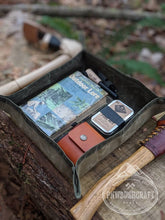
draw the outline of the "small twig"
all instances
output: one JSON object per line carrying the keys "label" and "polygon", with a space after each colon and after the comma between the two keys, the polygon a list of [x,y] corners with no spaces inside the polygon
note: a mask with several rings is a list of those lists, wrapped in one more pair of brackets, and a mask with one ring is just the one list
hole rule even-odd
{"label": "small twig", "polygon": [[29,144],[26,149],[22,162],[22,165],[24,165],[26,160],[27,154],[30,148],[30,144]]}
{"label": "small twig", "polygon": [[140,37],[132,36],[131,35],[127,37],[128,40],[134,42],[138,42],[136,41],[143,43],[149,43],[151,42],[147,39],[141,39]]}
{"label": "small twig", "polygon": [[159,12],[149,12],[137,10],[117,9],[113,8],[93,7],[89,6],[83,7],[75,7],[57,6],[53,6],[38,4],[18,4],[16,5],[0,5],[0,14],[8,13],[9,11],[14,10],[19,10],[24,11],[35,14],[42,15],[56,16],[63,17],[87,17],[101,18],[122,19],[127,19],[136,21],[142,19],[147,18],[151,18],[153,17],[165,20],[165,15]]}

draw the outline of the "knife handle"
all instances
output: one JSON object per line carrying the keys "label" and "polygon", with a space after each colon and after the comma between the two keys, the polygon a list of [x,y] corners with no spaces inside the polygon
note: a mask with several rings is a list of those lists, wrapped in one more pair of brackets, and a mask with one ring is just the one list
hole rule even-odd
{"label": "knife handle", "polygon": [[100,179],[91,189],[70,211],[74,218],[78,220],[90,220],[101,204],[105,198],[105,196],[113,191],[126,180],[140,169],[146,165],[150,162],[156,157],[164,153],[165,153],[165,122],[164,118],[158,121],[157,126],[151,134],[142,142],[143,146],[142,146],[132,155],[130,157]]}
{"label": "knife handle", "polygon": [[[115,190],[116,187],[120,185],[137,171],[138,170],[134,168],[135,166],[139,169],[143,167],[154,159],[155,157],[151,151],[146,148],[147,147],[141,146],[135,153],[122,163],[116,167],[111,171],[101,178],[91,189],[75,206],[70,209],[71,213],[76,220],[90,220],[101,204],[105,198],[103,198],[103,194],[105,195],[110,193]],[[129,164],[130,166],[127,165]]]}

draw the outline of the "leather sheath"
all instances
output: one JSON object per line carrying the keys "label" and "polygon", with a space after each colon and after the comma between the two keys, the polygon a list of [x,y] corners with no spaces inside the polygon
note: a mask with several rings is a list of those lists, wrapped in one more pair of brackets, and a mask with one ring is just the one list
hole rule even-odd
{"label": "leather sheath", "polygon": [[[165,153],[165,127],[164,129],[160,129],[162,130],[156,135],[149,139],[150,140],[145,143],[145,147],[149,149],[154,155],[156,157],[157,157],[162,154]],[[161,125],[165,125],[165,120],[164,123],[161,122],[157,124],[160,126]]]}
{"label": "leather sheath", "polygon": [[95,129],[86,122],[84,122],[78,125],[74,128],[65,136],[58,142],[58,145],[62,148],[65,153],[73,162],[75,164],[80,157],[87,151],[91,148],[105,140]]}
{"label": "leather sheath", "polygon": [[165,125],[165,120],[159,120],[157,123],[158,127],[159,126]]}

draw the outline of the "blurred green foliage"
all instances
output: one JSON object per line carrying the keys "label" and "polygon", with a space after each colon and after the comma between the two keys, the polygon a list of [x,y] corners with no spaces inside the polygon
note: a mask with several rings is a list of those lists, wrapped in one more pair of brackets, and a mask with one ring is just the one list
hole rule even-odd
{"label": "blurred green foliage", "polygon": [[155,28],[165,28],[165,22],[161,19],[154,17],[149,17],[151,18],[147,18],[140,20],[142,21],[137,22],[137,27],[142,27],[142,28],[146,27]]}
{"label": "blurred green foliage", "polygon": [[135,31],[136,27],[136,26],[135,24],[132,24],[128,25],[124,27],[123,27],[115,32],[114,35],[110,36],[109,40],[111,45],[113,45],[124,40],[134,31]]}
{"label": "blurred green foliage", "polygon": [[[117,30],[113,36],[110,36],[109,41],[110,39],[110,44],[114,45],[116,43],[124,40],[125,39],[137,29],[148,28],[165,28],[165,22],[161,19],[156,18],[152,17],[154,18],[147,18],[142,20],[135,23],[130,24],[125,26],[118,30]],[[159,47],[158,49],[160,49]]]}
{"label": "blurred green foliage", "polygon": [[77,40],[78,38],[78,33],[70,22],[67,21],[67,19],[59,18],[56,17],[42,16],[42,18],[40,22],[42,24],[50,27],[54,29],[65,37],[75,39]]}
{"label": "blurred green foliage", "polygon": [[157,51],[164,53],[165,51],[164,49],[159,47],[156,43],[148,42],[144,42],[136,41],[132,43],[133,44],[128,45],[127,50],[129,52],[136,52],[140,51],[144,48],[148,48],[150,51],[155,52],[159,52]]}
{"label": "blurred green foliage", "polygon": [[116,31],[114,35],[109,37],[108,41],[109,47],[103,46],[102,50],[98,53],[98,55],[106,60],[108,64],[113,65],[120,69],[122,71],[127,74],[133,75],[134,73],[138,73],[146,75],[158,82],[159,84],[164,85],[165,85],[157,69],[153,67],[152,66],[151,64],[132,59],[129,59],[129,55],[132,53],[139,53],[143,48],[147,48],[152,52],[159,52],[164,53],[165,51],[164,49],[159,47],[155,42],[149,41],[148,42],[138,41],[129,42],[129,44],[120,52],[114,52],[110,55],[110,47],[114,48],[117,43],[123,41],[129,37],[136,29],[142,30],[146,28],[151,28],[155,29],[160,28],[164,29],[165,27],[165,23],[162,19],[154,18],[147,18],[140,21],[133,23],[130,24]]}
{"label": "blurred green foliage", "polygon": [[107,63],[111,65],[114,65],[121,69],[124,73],[131,75],[136,72],[149,76],[149,77],[154,79],[161,85],[165,85],[165,84],[162,79],[157,70],[157,69],[154,68],[149,64],[145,62],[135,60],[127,59],[122,59],[118,60],[110,59],[111,60],[107,60]]}
{"label": "blurred green foliage", "polygon": [[[116,52],[110,53],[110,48],[115,47],[116,44],[123,41],[133,34],[135,30],[139,29],[140,31],[146,28],[151,28],[155,29],[160,28],[165,29],[165,22],[161,19],[156,18],[147,18],[134,23],[131,23],[121,28],[117,28],[113,35],[109,36],[104,36],[104,40],[101,51],[99,51],[98,55],[105,60],[107,60],[107,63],[115,66],[125,73],[131,75],[135,73],[138,73],[146,75],[155,80],[160,84],[163,85],[165,84],[162,79],[157,70],[151,66],[151,64],[131,59],[129,59],[129,53],[139,53],[143,48],[147,48],[153,52],[160,52],[164,53],[165,50],[161,48],[154,42],[150,41],[146,42],[140,41],[129,42],[129,44],[120,52]],[[46,16],[42,16],[40,23],[47,26],[51,27],[57,31],[65,37],[74,39],[78,40],[79,36],[78,32],[73,25],[66,19],[59,18]],[[165,11],[165,3],[161,5],[161,9]]]}
{"label": "blurred green foliage", "polygon": [[164,14],[165,12],[165,3],[162,3],[160,7],[161,7],[161,10]]}

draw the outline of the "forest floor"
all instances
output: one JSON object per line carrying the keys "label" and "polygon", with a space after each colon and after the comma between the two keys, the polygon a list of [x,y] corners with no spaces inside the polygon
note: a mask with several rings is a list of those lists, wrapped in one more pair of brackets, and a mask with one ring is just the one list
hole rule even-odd
{"label": "forest floor", "polygon": [[[159,96],[165,96],[165,25],[164,21],[157,19],[147,19],[135,22],[127,20],[119,20],[87,18],[51,18],[47,16],[36,16],[18,11],[13,11],[1,18],[0,19],[0,86],[10,81],[28,73],[36,69],[54,59],[54,55],[51,51],[46,53],[33,46],[28,44],[24,38],[22,31],[22,22],[27,18],[41,23],[46,26],[49,30],[57,30],[62,36],[79,40],[88,51],[104,59],[107,63],[116,67],[126,74],[128,74],[142,82],[147,87]],[[42,214],[26,194],[25,188],[18,183],[5,162],[0,160],[0,219],[4,220],[13,219],[44,219]],[[164,12],[165,8],[163,1],[150,0],[146,1],[138,0],[114,0],[110,1],[106,0],[79,0],[81,1],[70,0],[48,1],[50,0],[37,1],[27,0],[29,1],[9,0],[6,1],[0,0],[0,4],[29,3],[60,4],[72,6],[82,6],[87,5],[120,8],[139,9],[150,11],[160,11]]]}

